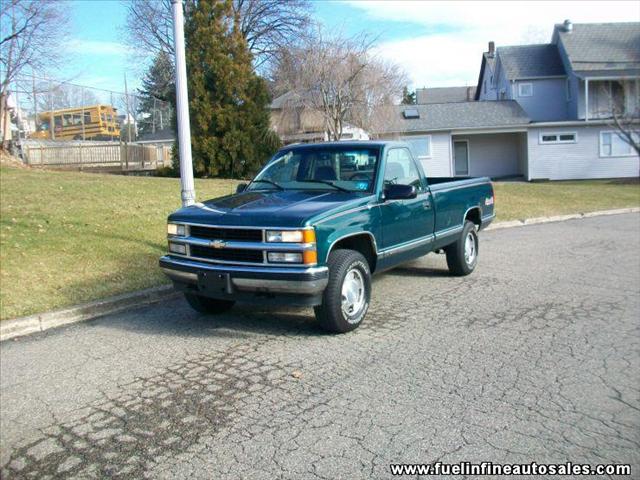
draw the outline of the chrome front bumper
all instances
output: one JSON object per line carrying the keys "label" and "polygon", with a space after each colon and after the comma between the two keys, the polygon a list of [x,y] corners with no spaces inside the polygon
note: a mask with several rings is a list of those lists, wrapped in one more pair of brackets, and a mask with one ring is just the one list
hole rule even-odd
{"label": "chrome front bumper", "polygon": [[176,283],[189,285],[197,287],[201,284],[203,275],[212,274],[219,274],[226,279],[225,295],[232,295],[237,292],[247,292],[277,294],[314,296],[322,294],[328,283],[328,267],[292,267],[246,266],[208,263],[178,258],[167,255],[160,258],[160,267],[167,276]]}

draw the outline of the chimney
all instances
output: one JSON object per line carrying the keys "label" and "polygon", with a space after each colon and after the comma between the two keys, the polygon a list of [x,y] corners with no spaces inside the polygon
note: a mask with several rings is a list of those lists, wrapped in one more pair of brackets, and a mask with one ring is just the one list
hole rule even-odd
{"label": "chimney", "polygon": [[568,33],[572,32],[573,28],[573,24],[572,23],[569,19],[565,19],[563,23],[563,31]]}
{"label": "chimney", "polygon": [[493,57],[495,54],[495,42],[493,41],[489,41],[488,46],[488,55],[489,57]]}

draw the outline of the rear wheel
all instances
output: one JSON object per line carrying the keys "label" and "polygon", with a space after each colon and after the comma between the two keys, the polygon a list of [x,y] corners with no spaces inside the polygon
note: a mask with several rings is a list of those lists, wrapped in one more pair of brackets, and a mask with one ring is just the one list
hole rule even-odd
{"label": "rear wheel", "polygon": [[184,295],[186,300],[193,309],[204,314],[218,314],[223,313],[232,308],[235,303],[234,301],[217,299],[202,296],[191,293],[185,293]]}
{"label": "rear wheel", "polygon": [[472,273],[477,264],[479,249],[478,237],[476,227],[474,223],[467,220],[465,223],[459,239],[454,243],[445,248],[447,264],[451,273],[458,276],[463,276]]}
{"label": "rear wheel", "polygon": [[361,253],[351,250],[342,249],[331,252],[328,262],[329,272],[329,281],[324,293],[322,305],[315,307],[315,315],[321,326],[330,332],[343,333],[351,331],[358,327],[362,322],[368,310],[371,293],[371,276],[368,262]]}

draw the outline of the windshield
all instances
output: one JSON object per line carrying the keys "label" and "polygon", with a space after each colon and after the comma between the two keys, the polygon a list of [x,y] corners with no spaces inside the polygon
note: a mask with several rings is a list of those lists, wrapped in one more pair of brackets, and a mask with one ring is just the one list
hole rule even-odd
{"label": "windshield", "polygon": [[363,192],[372,192],[379,156],[379,148],[328,146],[324,148],[301,148],[279,152],[269,164],[260,172],[249,186],[247,190],[314,189],[330,189]]}

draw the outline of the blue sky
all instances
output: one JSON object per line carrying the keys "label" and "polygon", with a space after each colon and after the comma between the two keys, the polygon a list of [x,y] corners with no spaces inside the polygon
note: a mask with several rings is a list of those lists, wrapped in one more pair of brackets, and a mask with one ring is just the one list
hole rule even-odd
{"label": "blue sky", "polygon": [[[548,42],[554,25],[569,17],[574,22],[640,21],[640,2],[618,2],[446,2],[345,0],[341,1],[314,1],[314,17],[330,31],[339,31],[348,35],[364,32],[377,38],[376,55],[394,63],[406,71],[413,86],[473,85],[477,79],[481,55],[490,39],[499,45]],[[123,78],[126,71],[131,91],[137,86],[146,64],[133,56],[131,50],[127,45],[123,27],[126,17],[126,6],[121,0],[69,0],[67,5],[72,24],[67,48],[69,53],[64,67],[53,76],[91,86],[121,91],[125,88]]]}

